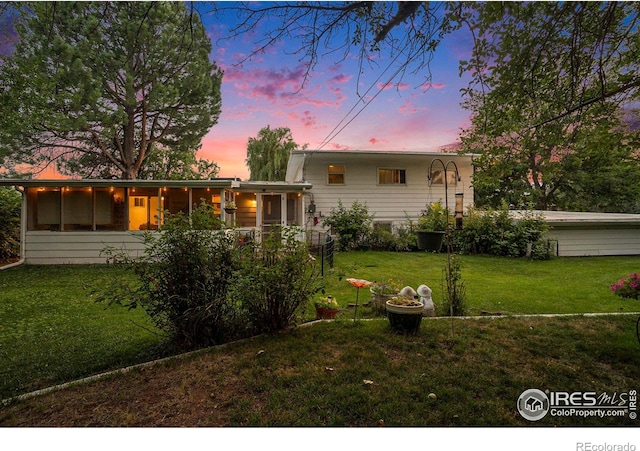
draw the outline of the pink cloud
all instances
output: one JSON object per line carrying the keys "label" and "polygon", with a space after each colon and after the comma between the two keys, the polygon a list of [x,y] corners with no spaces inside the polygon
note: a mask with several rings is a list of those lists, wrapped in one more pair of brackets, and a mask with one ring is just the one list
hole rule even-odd
{"label": "pink cloud", "polygon": [[284,102],[283,107],[293,107],[303,104],[307,104],[319,107],[329,106],[338,107],[344,98],[340,91],[329,90],[337,95],[337,99],[327,99],[326,96],[317,97],[320,87],[311,88],[306,85],[303,89],[303,84],[306,73],[306,66],[300,65],[291,70],[287,68],[277,70],[260,68],[245,70],[233,66],[227,69],[223,78],[223,82],[231,85],[237,92],[237,96],[253,99],[257,101],[267,101],[273,104],[277,102]]}
{"label": "pink cloud", "polygon": [[385,91],[390,89],[405,90],[409,88],[411,86],[407,83],[400,83],[396,84],[390,83],[386,85],[380,82],[376,85],[379,90],[381,90]]}
{"label": "pink cloud", "polygon": [[295,112],[291,112],[287,114],[287,118],[293,121],[298,121],[306,128],[310,128],[316,125],[317,121],[317,117],[310,112],[312,111],[307,110],[303,112],[302,116]]}
{"label": "pink cloud", "polygon": [[426,82],[421,85],[420,88],[424,90],[433,89],[441,89],[447,86],[443,83],[438,83]]}
{"label": "pink cloud", "polygon": [[338,143],[333,143],[329,145],[330,148],[334,150],[352,150],[352,147],[347,145],[343,145]]}
{"label": "pink cloud", "polygon": [[425,109],[423,108],[418,108],[411,100],[407,98],[399,108],[398,110],[400,113],[405,115],[414,114],[418,112],[422,109]]}
{"label": "pink cloud", "polygon": [[378,139],[373,137],[369,139],[369,143],[372,145],[383,144],[388,144],[389,142],[388,140],[384,139]]}
{"label": "pink cloud", "polygon": [[340,83],[338,84],[346,83],[351,80],[352,76],[353,75],[345,74],[339,74],[330,78],[327,83]]}
{"label": "pink cloud", "polygon": [[316,123],[316,118],[315,116],[311,114],[311,112],[307,110],[308,111],[304,111],[303,115],[302,122],[305,127],[310,127],[315,125]]}

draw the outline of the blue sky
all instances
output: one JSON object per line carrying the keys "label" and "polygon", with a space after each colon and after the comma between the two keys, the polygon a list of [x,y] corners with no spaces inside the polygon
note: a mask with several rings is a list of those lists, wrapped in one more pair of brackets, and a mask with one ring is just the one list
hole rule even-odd
{"label": "blue sky", "polygon": [[[358,78],[358,55],[345,57],[340,53],[323,57],[304,84],[305,66],[299,55],[291,54],[298,46],[295,40],[277,42],[263,53],[240,65],[240,61],[249,55],[263,36],[259,31],[233,39],[226,39],[233,19],[220,21],[205,13],[203,20],[213,43],[212,57],[225,72],[222,83],[222,113],[219,121],[204,138],[199,156],[216,161],[221,167],[220,176],[248,178],[248,171],[244,163],[248,138],[255,137],[264,126],[291,128],[294,140],[300,145],[307,144],[311,150],[319,148],[337,125],[339,130],[375,94],[375,99],[348,125],[322,148],[329,150],[398,150],[433,151],[457,141],[460,129],[469,124],[469,114],[460,107],[461,98],[460,89],[467,86],[468,80],[458,76],[458,60],[470,57],[471,38],[463,31],[447,37],[438,49],[431,66],[431,85],[425,85],[425,70],[415,74],[408,70],[401,79],[397,76],[388,86],[382,87],[396,68],[380,76],[390,60],[390,55],[372,53],[372,66],[365,65],[363,74]],[[360,100],[358,93],[363,94],[369,92]]]}

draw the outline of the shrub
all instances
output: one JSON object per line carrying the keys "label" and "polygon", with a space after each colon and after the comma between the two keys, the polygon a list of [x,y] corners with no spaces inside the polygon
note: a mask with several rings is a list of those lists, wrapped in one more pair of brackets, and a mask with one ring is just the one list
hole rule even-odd
{"label": "shrub", "polygon": [[550,249],[543,239],[549,228],[541,215],[530,210],[523,212],[517,220],[512,217],[506,205],[496,211],[492,209],[484,210],[470,208],[462,230],[454,230],[452,239],[454,247],[461,253],[484,254],[499,256],[522,257],[528,254],[535,259],[548,259],[550,255]]}
{"label": "shrub", "polygon": [[345,251],[356,249],[366,243],[372,229],[372,225],[373,215],[369,214],[367,204],[362,204],[357,201],[353,202],[352,206],[348,209],[344,207],[340,199],[337,208],[332,208],[329,216],[323,222],[323,226],[331,228],[332,233],[337,234],[339,249]]}
{"label": "shrub", "polygon": [[232,230],[220,230],[221,224],[208,205],[203,204],[189,216],[181,213],[168,217],[159,232],[144,232],[146,249],[142,257],[132,260],[126,252],[109,249],[105,251],[117,265],[134,271],[138,281],[130,286],[115,280],[110,291],[99,294],[97,300],[131,308],[142,307],[161,330],[166,332],[185,348],[193,348],[217,344],[258,333],[280,330],[292,324],[297,314],[319,289],[318,272],[306,244],[295,239],[298,231],[274,229],[257,248],[253,242],[242,241],[239,234]]}
{"label": "shrub", "polygon": [[450,267],[446,266],[443,269],[443,293],[444,303],[443,301],[444,316],[464,316],[466,312],[466,290],[465,285],[462,279],[461,267],[459,261],[451,256]]}
{"label": "shrub", "polygon": [[640,299],[640,275],[637,273],[633,273],[624,278],[619,279],[617,283],[612,284],[610,288],[612,293],[623,298]]}
{"label": "shrub", "polygon": [[20,226],[21,196],[13,189],[1,187],[0,190],[0,261],[7,260],[18,257],[20,250]]}
{"label": "shrub", "polygon": [[440,201],[427,205],[427,209],[423,211],[417,223],[417,230],[424,231],[443,231],[446,229],[448,220],[447,211]]}
{"label": "shrub", "polygon": [[409,251],[417,249],[417,237],[415,231],[415,225],[411,219],[407,218],[407,226],[401,226],[396,229],[396,250],[401,251]]}
{"label": "shrub", "polygon": [[388,251],[397,251],[397,244],[396,239],[391,231],[374,227],[369,237],[368,242],[373,250]]}
{"label": "shrub", "polygon": [[262,333],[280,330],[292,324],[297,313],[302,311],[312,296],[319,291],[319,272],[310,255],[306,244],[297,240],[295,229],[275,229],[269,236],[264,238],[258,249],[246,248],[242,256],[240,267],[235,271],[229,294],[241,308],[242,313],[250,323],[253,333]]}
{"label": "shrub", "polygon": [[131,286],[124,286],[117,282],[113,284],[114,289],[99,296],[97,300],[135,308],[139,306],[144,309],[158,327],[169,334],[185,347],[190,348],[221,343],[239,335],[240,326],[238,322],[237,309],[227,295],[231,279],[239,265],[236,234],[220,230],[220,223],[211,213],[211,206],[203,204],[189,216],[182,213],[167,217],[160,233],[146,232],[143,239],[147,249],[140,259],[130,259],[126,252],[115,252],[111,249],[105,250],[117,263],[127,269],[133,270],[138,277],[138,284]]}

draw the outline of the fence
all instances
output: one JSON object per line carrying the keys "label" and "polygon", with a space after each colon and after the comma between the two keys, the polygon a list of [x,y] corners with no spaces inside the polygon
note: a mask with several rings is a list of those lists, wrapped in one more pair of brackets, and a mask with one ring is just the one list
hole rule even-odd
{"label": "fence", "polygon": [[310,253],[311,253],[321,260],[321,275],[324,276],[325,264],[332,268],[334,263],[333,259],[334,257],[334,240],[332,236],[324,232],[308,231],[306,233],[306,240],[308,244]]}

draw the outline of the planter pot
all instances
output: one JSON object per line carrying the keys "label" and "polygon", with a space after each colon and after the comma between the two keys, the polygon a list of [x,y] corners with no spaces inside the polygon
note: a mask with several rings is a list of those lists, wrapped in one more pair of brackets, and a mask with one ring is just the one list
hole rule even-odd
{"label": "planter pot", "polygon": [[315,307],[316,311],[316,318],[319,319],[335,319],[336,316],[339,310],[337,309],[332,309],[317,307]]}
{"label": "planter pot", "polygon": [[371,299],[370,303],[373,310],[378,314],[384,314],[386,309],[386,301],[390,300],[392,297],[397,296],[397,293],[393,294],[380,294],[374,293],[373,289],[370,289],[371,295]]}
{"label": "planter pot", "polygon": [[417,239],[417,243],[418,249],[422,250],[427,251],[439,252],[442,246],[443,240],[445,235],[445,231],[416,231]]}
{"label": "planter pot", "polygon": [[415,334],[419,330],[422,319],[424,304],[422,303],[416,306],[403,306],[391,304],[388,300],[385,305],[392,330],[395,332],[405,334]]}
{"label": "planter pot", "polygon": [[227,214],[234,214],[236,212],[237,208],[229,208],[225,207],[224,209]]}

